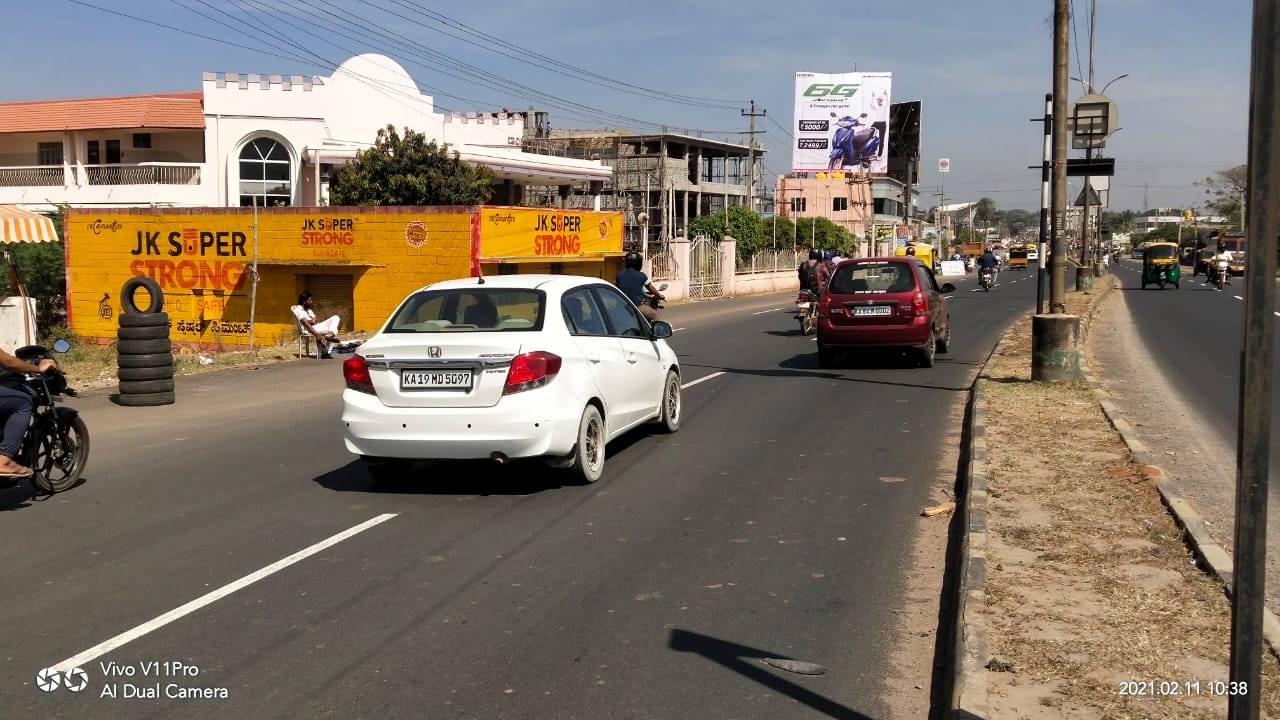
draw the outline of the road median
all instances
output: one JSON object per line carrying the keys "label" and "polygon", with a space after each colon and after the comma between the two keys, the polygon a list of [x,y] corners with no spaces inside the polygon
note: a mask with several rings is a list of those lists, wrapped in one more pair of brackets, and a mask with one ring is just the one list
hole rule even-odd
{"label": "road median", "polygon": [[[1207,572],[1172,513],[1160,470],[1124,442],[1123,423],[1114,426],[1091,382],[1052,385],[1030,382],[1030,316],[1020,319],[1006,332],[976,386],[972,413],[959,610],[956,635],[953,707],[961,718],[1047,717],[1222,718],[1227,703],[1230,606],[1218,576]],[[1082,316],[1084,333],[1111,287],[1111,276],[1100,279],[1093,293],[1069,293],[1068,312]],[[1270,716],[1280,715],[1280,693],[1272,682],[1280,668],[1271,656],[1265,658],[1264,707]]]}

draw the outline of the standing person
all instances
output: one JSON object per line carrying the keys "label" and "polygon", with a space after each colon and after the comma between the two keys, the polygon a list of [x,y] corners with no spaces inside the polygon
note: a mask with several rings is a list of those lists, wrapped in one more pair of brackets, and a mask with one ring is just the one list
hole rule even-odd
{"label": "standing person", "polygon": [[298,298],[298,304],[290,308],[300,326],[316,338],[321,351],[320,359],[331,359],[331,348],[339,342],[338,335],[340,320],[339,315],[333,315],[322,321],[317,321],[314,309],[314,300],[312,294],[303,291]]}
{"label": "standing person", "polygon": [[17,458],[32,415],[33,405],[32,397],[23,388],[24,374],[42,374],[57,366],[53,359],[44,359],[35,365],[0,350],[0,417],[4,418],[2,433],[0,437],[0,477],[12,479],[30,477],[33,473],[32,469],[19,464]]}
{"label": "standing person", "polygon": [[636,306],[650,324],[658,320],[658,314],[656,309],[646,301],[644,297],[646,290],[659,300],[666,299],[653,285],[646,274],[642,272],[643,260],[642,256],[636,252],[628,252],[624,258],[624,269],[618,273],[615,284]]}

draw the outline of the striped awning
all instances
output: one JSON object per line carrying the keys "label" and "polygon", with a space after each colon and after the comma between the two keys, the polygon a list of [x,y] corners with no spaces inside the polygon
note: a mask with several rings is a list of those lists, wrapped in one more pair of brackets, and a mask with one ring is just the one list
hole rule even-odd
{"label": "striped awning", "polygon": [[54,222],[45,216],[10,205],[0,205],[0,242],[7,243],[32,242],[37,243],[59,241]]}

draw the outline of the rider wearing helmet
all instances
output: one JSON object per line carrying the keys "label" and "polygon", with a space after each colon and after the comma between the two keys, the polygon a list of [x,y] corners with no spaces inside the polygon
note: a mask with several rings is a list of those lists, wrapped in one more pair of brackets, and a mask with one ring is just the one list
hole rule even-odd
{"label": "rider wearing helmet", "polygon": [[652,284],[646,274],[642,272],[643,259],[638,252],[628,252],[624,258],[624,270],[618,273],[615,284],[637,307],[645,318],[651,323],[655,322],[658,318],[658,313],[649,303],[645,302],[645,291],[651,293],[656,299],[661,300],[666,299]]}
{"label": "rider wearing helmet", "polygon": [[806,290],[816,296],[820,296],[830,276],[830,269],[824,261],[823,252],[817,249],[812,249],[809,254],[809,259],[801,264],[798,268],[800,286],[801,290]]}
{"label": "rider wearing helmet", "polygon": [[983,255],[978,259],[977,264],[979,268],[979,273],[985,270],[991,270],[993,284],[998,276],[1000,260],[991,247],[987,247]]}

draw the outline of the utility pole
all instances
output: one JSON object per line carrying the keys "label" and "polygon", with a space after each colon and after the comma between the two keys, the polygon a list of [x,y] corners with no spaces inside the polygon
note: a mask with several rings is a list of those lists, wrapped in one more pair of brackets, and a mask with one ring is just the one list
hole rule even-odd
{"label": "utility pole", "polygon": [[[1083,202],[1080,263],[1076,276],[1076,291],[1087,291],[1092,289],[1093,275],[1090,259],[1093,252],[1093,241],[1091,205],[1091,176],[1086,175],[1082,194]],[[1096,0],[1091,0],[1088,60],[1087,93],[1094,94],[1094,66],[1096,23]],[[1091,142],[1086,151],[1086,160],[1090,162],[1093,158],[1093,148]]]}
{"label": "utility pole", "polygon": [[1053,61],[1054,67],[1052,127],[1053,144],[1052,209],[1051,227],[1052,233],[1052,251],[1050,259],[1050,277],[1049,314],[1064,314],[1066,310],[1065,301],[1065,280],[1066,260],[1065,233],[1067,194],[1067,127],[1068,61],[1070,10],[1070,0],[1055,0]]}
{"label": "utility pole", "polygon": [[1239,400],[1230,669],[1230,687],[1244,692],[1228,696],[1229,720],[1255,720],[1260,717],[1262,700],[1263,631],[1268,487],[1269,483],[1275,307],[1274,281],[1276,266],[1275,239],[1280,230],[1280,117],[1273,112],[1280,98],[1280,7],[1270,0],[1255,0],[1253,18],[1248,174],[1247,184],[1249,215],[1247,221],[1244,329]]}
{"label": "utility pole", "polygon": [[766,117],[767,110],[761,109],[757,114],[755,102],[750,100],[750,112],[745,110],[741,111],[742,116],[749,118],[749,173],[748,200],[750,209],[755,209],[755,198],[756,166],[754,153],[756,146],[756,136],[757,132],[756,117]]}
{"label": "utility pole", "polygon": [[1043,121],[1043,143],[1041,173],[1041,204],[1039,224],[1037,282],[1037,314],[1045,314],[1045,287],[1048,276],[1048,262],[1047,249],[1049,241],[1050,193],[1050,184],[1052,153],[1052,124],[1053,98],[1052,94],[1046,94]]}
{"label": "utility pole", "polygon": [[671,238],[670,227],[667,221],[668,204],[667,197],[666,172],[667,146],[667,129],[665,125],[661,129],[659,164],[659,211],[661,219],[661,227],[659,237],[664,250],[668,249]]}

